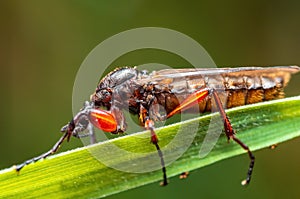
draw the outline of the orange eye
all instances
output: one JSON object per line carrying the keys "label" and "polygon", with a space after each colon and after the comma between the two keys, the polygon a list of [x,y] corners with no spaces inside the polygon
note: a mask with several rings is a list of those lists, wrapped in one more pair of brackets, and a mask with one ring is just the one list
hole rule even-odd
{"label": "orange eye", "polygon": [[117,123],[113,115],[108,112],[103,110],[93,109],[89,114],[89,119],[92,124],[96,127],[106,132],[113,132],[117,130]]}

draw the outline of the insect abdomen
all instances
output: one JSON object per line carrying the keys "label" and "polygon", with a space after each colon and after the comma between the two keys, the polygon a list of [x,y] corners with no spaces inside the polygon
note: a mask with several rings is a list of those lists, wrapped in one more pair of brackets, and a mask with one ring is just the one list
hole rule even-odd
{"label": "insect abdomen", "polygon": [[284,94],[283,88],[287,84],[289,77],[283,76],[272,76],[272,74],[268,75],[266,74],[265,76],[243,77],[226,77],[227,81],[224,83],[227,94],[227,98],[226,107],[228,108],[250,104],[276,99],[283,98]]}

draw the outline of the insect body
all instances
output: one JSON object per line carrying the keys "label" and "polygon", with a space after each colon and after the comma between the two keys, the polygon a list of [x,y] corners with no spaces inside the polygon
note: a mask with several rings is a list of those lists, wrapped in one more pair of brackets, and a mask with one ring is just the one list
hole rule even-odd
{"label": "insect body", "polygon": [[[57,151],[59,147],[65,139],[69,140],[71,136],[78,137],[93,135],[93,130],[92,125],[107,132],[116,133],[121,133],[125,131],[127,126],[123,112],[124,110],[128,110],[132,113],[138,115],[140,122],[151,134],[151,141],[155,146],[161,161],[163,176],[162,186],[168,184],[163,154],[158,144],[158,139],[155,132],[154,121],[160,120],[164,120],[183,110],[206,112],[211,111],[212,107],[212,98],[216,104],[216,110],[220,113],[224,126],[225,133],[228,139],[232,139],[249,153],[250,163],[246,179],[241,183],[244,185],[249,183],[254,165],[254,156],[246,144],[237,138],[224,109],[242,105],[255,103],[284,97],[283,89],[287,84],[290,78],[291,74],[299,72],[300,68],[296,66],[284,66],[282,67],[273,67],[265,68],[255,67],[233,68],[218,68],[176,69],[169,69],[153,72],[149,74],[145,71],[140,71],[135,68],[119,68],[111,72],[101,80],[91,98],[69,123],[61,129],[64,134],[51,150],[35,158],[28,160],[23,163],[16,166],[16,170],[19,171],[26,165],[46,157]],[[221,99],[217,92],[225,92],[226,99]],[[87,129],[89,130],[89,134],[80,134]],[[153,109],[149,108],[154,105],[161,105]],[[195,105],[199,107],[195,110]]]}

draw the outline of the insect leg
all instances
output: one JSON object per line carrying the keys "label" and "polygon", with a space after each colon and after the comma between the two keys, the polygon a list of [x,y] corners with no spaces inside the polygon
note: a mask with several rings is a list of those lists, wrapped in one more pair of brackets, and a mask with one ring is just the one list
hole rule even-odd
{"label": "insect leg", "polygon": [[[196,103],[198,103],[205,99],[210,93],[210,89],[208,88],[203,88],[191,94],[182,102],[181,102],[179,106],[178,106],[167,115],[167,118],[169,118],[176,114],[177,113],[181,111],[190,107]],[[184,172],[178,177],[181,179],[187,178],[189,172],[187,171],[188,172]]]}
{"label": "insect leg", "polygon": [[64,134],[48,152],[44,153],[41,155],[26,161],[20,164],[14,166],[15,170],[18,172],[25,166],[29,164],[45,158],[52,154],[56,152],[62,143],[67,137],[69,134],[70,133],[66,132]]}
{"label": "insect leg", "polygon": [[194,104],[199,102],[203,100],[209,95],[210,91],[210,89],[208,88],[203,88],[205,89],[201,89],[189,95],[184,101],[180,103],[181,104],[174,109],[174,110],[169,113],[168,112],[167,118],[169,118],[173,116],[175,114],[183,110],[188,108]]}
{"label": "insect leg", "polygon": [[151,143],[155,145],[156,148],[161,161],[162,170],[163,174],[163,182],[159,185],[163,186],[166,186],[168,184],[166,170],[163,154],[158,144],[158,139],[156,134],[154,130],[154,123],[151,119],[147,118],[146,119],[145,124],[145,128],[151,132]]}
{"label": "insect leg", "polygon": [[90,123],[89,123],[87,128],[89,132],[90,139],[90,143],[93,144],[97,143],[95,132],[95,130],[92,124]]}
{"label": "insect leg", "polygon": [[223,107],[220,99],[216,91],[212,90],[211,93],[212,91],[213,98],[214,98],[219,112],[223,121],[224,125],[225,132],[228,138],[233,140],[237,143],[244,149],[247,151],[250,159],[250,164],[248,170],[247,176],[245,180],[243,180],[241,184],[244,185],[246,185],[250,183],[252,173],[255,161],[255,158],[248,146],[245,144],[235,136],[235,134],[231,124],[227,116]]}
{"label": "insect leg", "polygon": [[168,184],[166,170],[165,163],[164,159],[163,154],[158,144],[158,139],[156,134],[154,130],[154,124],[153,120],[150,119],[148,110],[142,105],[140,105],[140,109],[139,118],[142,124],[143,122],[145,129],[150,130],[151,136],[151,143],[155,145],[157,151],[161,161],[161,165],[163,174],[163,180],[160,185],[163,186],[167,185]]}
{"label": "insect leg", "polygon": [[61,132],[65,133],[64,134],[49,151],[46,152],[41,155],[26,161],[18,165],[14,166],[15,170],[18,172],[25,166],[29,164],[45,158],[54,153],[57,151],[65,139],[69,140],[71,136],[78,137],[79,137],[78,133],[86,129],[86,125],[85,125],[80,122],[86,121],[86,119],[88,112],[91,108],[91,106],[88,101],[87,103],[86,101],[84,109],[78,113],[76,115],[69,123],[61,128]]}
{"label": "insect leg", "polygon": [[127,126],[124,115],[123,111],[122,111],[116,106],[112,106],[110,112],[111,110],[111,113],[114,117],[116,121],[117,125],[117,130],[114,132],[111,133],[122,133],[126,130]]}
{"label": "insect leg", "polygon": [[[73,134],[73,131],[76,127],[75,122],[76,124],[79,120],[81,115],[85,115],[80,112],[80,113],[77,114],[76,121],[74,121],[74,118],[66,125],[61,128],[61,132],[65,133],[63,135],[55,144],[50,150],[45,153],[41,154],[41,155],[34,158],[28,160],[18,165],[15,165],[14,167],[17,172],[18,172],[25,166],[29,164],[45,158],[56,152],[59,148],[65,139],[67,139],[68,142],[70,138]],[[76,137],[75,134],[74,136]]]}

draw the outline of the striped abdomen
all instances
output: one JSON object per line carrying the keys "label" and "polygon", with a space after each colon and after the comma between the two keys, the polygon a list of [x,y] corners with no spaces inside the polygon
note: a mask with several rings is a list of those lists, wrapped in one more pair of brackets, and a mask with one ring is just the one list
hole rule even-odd
{"label": "striped abdomen", "polygon": [[284,93],[283,89],[286,85],[289,80],[289,77],[264,74],[264,76],[248,76],[234,77],[230,76],[224,77],[224,82],[225,90],[227,94],[227,98],[226,107],[228,108],[265,101],[282,98],[284,97]]}

